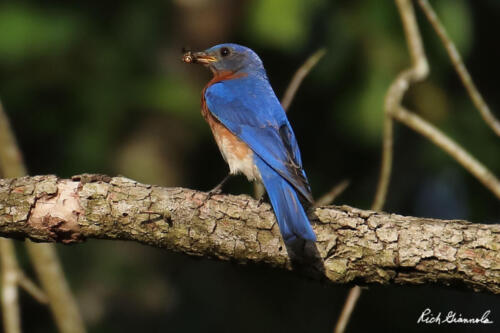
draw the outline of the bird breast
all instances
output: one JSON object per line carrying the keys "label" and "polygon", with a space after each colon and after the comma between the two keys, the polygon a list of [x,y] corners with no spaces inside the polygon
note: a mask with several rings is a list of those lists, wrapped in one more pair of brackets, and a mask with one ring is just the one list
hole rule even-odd
{"label": "bird breast", "polygon": [[254,162],[254,154],[247,144],[234,135],[207,110],[209,112],[202,112],[212,131],[216,142],[225,160],[229,166],[231,175],[241,173],[247,177],[249,181],[261,180],[260,172]]}

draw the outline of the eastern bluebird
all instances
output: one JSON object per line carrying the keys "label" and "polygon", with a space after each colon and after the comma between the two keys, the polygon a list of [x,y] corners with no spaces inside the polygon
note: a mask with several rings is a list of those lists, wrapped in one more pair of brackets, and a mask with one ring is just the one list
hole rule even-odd
{"label": "eastern bluebird", "polygon": [[306,240],[317,241],[300,199],[313,204],[313,198],[308,180],[302,166],[301,156],[294,133],[284,111],[269,82],[262,62],[255,52],[248,48],[237,44],[221,44],[201,52],[188,52],[184,54],[183,61],[189,63],[200,63],[210,68],[214,76],[202,91],[202,115],[208,123],[223,157],[230,167],[230,174],[242,173],[251,181],[258,181],[263,183],[275,213],[283,239],[288,242],[298,238]]}

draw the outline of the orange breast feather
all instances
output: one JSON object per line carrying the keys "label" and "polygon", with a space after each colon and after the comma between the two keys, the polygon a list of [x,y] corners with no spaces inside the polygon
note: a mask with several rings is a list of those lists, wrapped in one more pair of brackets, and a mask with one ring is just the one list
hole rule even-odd
{"label": "orange breast feather", "polygon": [[262,179],[253,159],[253,152],[246,143],[242,141],[231,132],[217,119],[211,113],[206,104],[204,96],[206,88],[212,84],[217,77],[213,78],[202,92],[202,108],[201,112],[211,129],[217,144],[225,160],[228,164],[232,174],[243,173],[250,181]]}

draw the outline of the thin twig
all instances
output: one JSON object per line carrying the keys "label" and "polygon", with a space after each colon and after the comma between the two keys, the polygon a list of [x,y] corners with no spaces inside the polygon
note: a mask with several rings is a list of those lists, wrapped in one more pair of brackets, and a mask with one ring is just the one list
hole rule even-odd
{"label": "thin twig", "polygon": [[340,316],[335,327],[334,333],[343,333],[349,321],[351,315],[361,294],[361,287],[357,286],[353,286],[355,287],[351,288],[347,297]]}
{"label": "thin twig", "polygon": [[384,116],[383,131],[382,153],[381,160],[381,165],[379,178],[376,193],[372,205],[372,209],[377,211],[382,210],[385,203],[389,186],[390,178],[392,170],[393,150],[393,121],[392,117],[388,114],[386,108],[386,115]]}
{"label": "thin twig", "polygon": [[500,136],[500,121],[495,117],[479,92],[464,64],[458,51],[453,42],[449,37],[444,27],[437,16],[435,12],[427,0],[417,0],[424,13],[434,29],[436,33],[441,40],[448,54],[455,69],[459,76],[471,99],[485,121],[498,136]]}
{"label": "thin twig", "polygon": [[20,315],[17,284],[17,275],[18,269],[13,242],[10,239],[0,238],[1,280],[1,289],[2,295],[1,295],[3,319],[3,325],[5,333],[20,333],[21,331]]}
{"label": "thin twig", "polygon": [[332,204],[337,197],[344,192],[344,191],[349,185],[349,180],[345,179],[339,183],[334,186],[329,192],[325,193],[322,197],[317,200],[313,206],[315,208]]}
{"label": "thin twig", "polygon": [[4,177],[19,177],[27,174],[27,172],[23,161],[22,154],[19,149],[8,119],[3,109],[1,101],[0,102],[0,168]]}
{"label": "thin twig", "polygon": [[[411,68],[399,74],[387,93],[385,102],[386,110],[386,116],[391,116],[416,131],[425,136],[450,155],[475,177],[498,198],[500,198],[500,183],[496,176],[481,163],[455,142],[435,127],[420,117],[402,107],[401,104],[404,93],[407,91],[411,83],[424,79],[428,74],[428,65],[421,38],[415,18],[412,3],[408,0],[396,0],[397,5],[402,18],[404,28],[413,64]],[[374,206],[378,205],[372,209],[378,208],[385,200],[385,196],[381,199],[375,198]],[[387,188],[378,191],[376,195],[387,193]],[[383,165],[382,169],[390,168],[390,162],[389,165]]]}
{"label": "thin twig", "polygon": [[303,80],[319,61],[326,53],[326,50],[322,48],[317,51],[310,56],[297,70],[291,80],[285,92],[281,101],[282,106],[286,112],[287,112],[292,102],[299,87]]}
{"label": "thin twig", "polygon": [[[4,329],[6,333],[12,333],[21,332],[20,315],[17,284],[18,267],[13,240],[0,238],[0,253],[2,265],[2,308]],[[0,168],[2,175],[6,177],[11,173],[17,171],[6,165],[1,161],[10,160],[19,160],[20,156],[15,148],[3,146],[4,148],[0,147]],[[0,144],[4,142],[10,143],[12,139],[10,135],[10,129],[0,101]]]}
{"label": "thin twig", "polygon": [[500,200],[500,180],[488,169],[463,148],[443,133],[437,128],[420,117],[404,108],[400,107],[398,111],[394,114],[394,118],[406,125],[427,138],[447,153],[452,157],[474,176]]}
{"label": "thin twig", "polygon": [[385,98],[384,111],[385,109],[383,146],[380,176],[374,201],[372,205],[372,210],[381,210],[384,206],[389,185],[392,166],[393,134],[391,115],[396,112],[402,101],[404,95],[412,83],[425,79],[428,75],[429,69],[415,15],[413,6],[410,0],[396,0],[397,7],[401,16],[412,64],[410,68],[403,71],[398,75],[389,88]]}
{"label": "thin twig", "polygon": [[27,239],[26,244],[27,250],[42,285],[49,299],[50,305],[55,321],[60,332],[67,333],[84,333],[85,329],[82,318],[80,316],[76,302],[70,290],[66,280],[54,246],[44,246],[49,244],[33,243]]}
{"label": "thin twig", "polygon": [[48,298],[44,291],[39,287],[32,281],[20,270],[18,270],[18,277],[17,281],[18,285],[22,288],[35,299],[42,304],[48,304]]}

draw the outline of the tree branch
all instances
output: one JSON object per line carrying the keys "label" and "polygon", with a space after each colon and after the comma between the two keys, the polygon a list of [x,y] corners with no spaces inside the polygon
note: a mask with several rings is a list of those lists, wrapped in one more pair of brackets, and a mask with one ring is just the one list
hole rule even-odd
{"label": "tree branch", "polygon": [[64,276],[65,276],[54,246],[40,246],[43,245],[52,245],[50,244],[40,244],[27,241],[26,248],[34,268],[47,295],[55,322],[60,332],[65,333],[82,333],[86,332],[78,307],[68,284]]}
{"label": "tree branch", "polygon": [[361,287],[355,286],[350,289],[340,316],[333,333],[339,333],[344,332],[346,328],[352,313],[361,294]]}
{"label": "tree branch", "polygon": [[473,175],[500,200],[500,180],[488,169],[457,143],[448,137],[436,127],[422,119],[422,118],[403,107],[399,107],[397,111],[393,115],[395,119],[406,125],[427,138],[444,151],[450,155],[458,162],[469,172]]}
{"label": "tree branch", "polygon": [[291,80],[281,100],[282,108],[287,112],[294,98],[296,93],[302,82],[309,73],[316,65],[326,53],[326,49],[322,48],[311,55],[297,70]]}
{"label": "tree branch", "polygon": [[422,80],[426,78],[429,72],[429,68],[425,54],[415,15],[413,6],[411,0],[395,0],[402,21],[406,39],[411,59],[411,66],[399,73],[395,80],[391,84],[386,94],[384,104],[384,119],[381,169],[374,201],[372,205],[372,209],[377,210],[382,210],[386,200],[391,175],[393,155],[393,121],[392,117],[399,107],[407,90],[410,88],[411,84]]}
{"label": "tree branch", "polygon": [[0,239],[0,250],[1,254],[0,258],[1,266],[1,286],[2,284],[1,296],[3,315],[3,326],[6,333],[21,333],[21,326],[19,306],[18,288],[17,287],[18,267],[15,255],[14,243],[8,239]]}
{"label": "tree branch", "polygon": [[[239,263],[258,263],[289,270],[296,268],[293,263],[298,256],[284,246],[271,207],[257,202],[248,196],[216,195],[209,199],[206,193],[180,188],[164,188],[143,184],[121,177],[112,178],[100,175],[80,175],[70,180],[49,176],[40,176],[0,180],[0,234],[6,237],[27,238],[43,242],[77,243],[90,238],[128,240],[192,255],[229,260]],[[303,259],[315,255],[304,271],[313,278],[338,283],[422,284],[426,283],[455,284],[496,294],[500,294],[500,225],[473,224],[465,221],[453,220],[449,221],[366,211],[346,206],[327,206],[318,208],[310,215],[319,242],[305,244]]]}
{"label": "tree branch", "polygon": [[494,116],[489,107],[476,87],[470,75],[465,66],[459,53],[452,40],[448,36],[446,31],[435,12],[427,0],[417,0],[420,6],[444,46],[453,65],[472,101],[479,111],[481,116],[488,126],[494,131],[496,135],[500,136],[500,121]]}
{"label": "tree branch", "polygon": [[23,271],[19,269],[17,282],[19,286],[20,287],[29,294],[40,303],[43,304],[48,304],[49,300],[45,292],[39,287],[30,279],[25,275]]}

